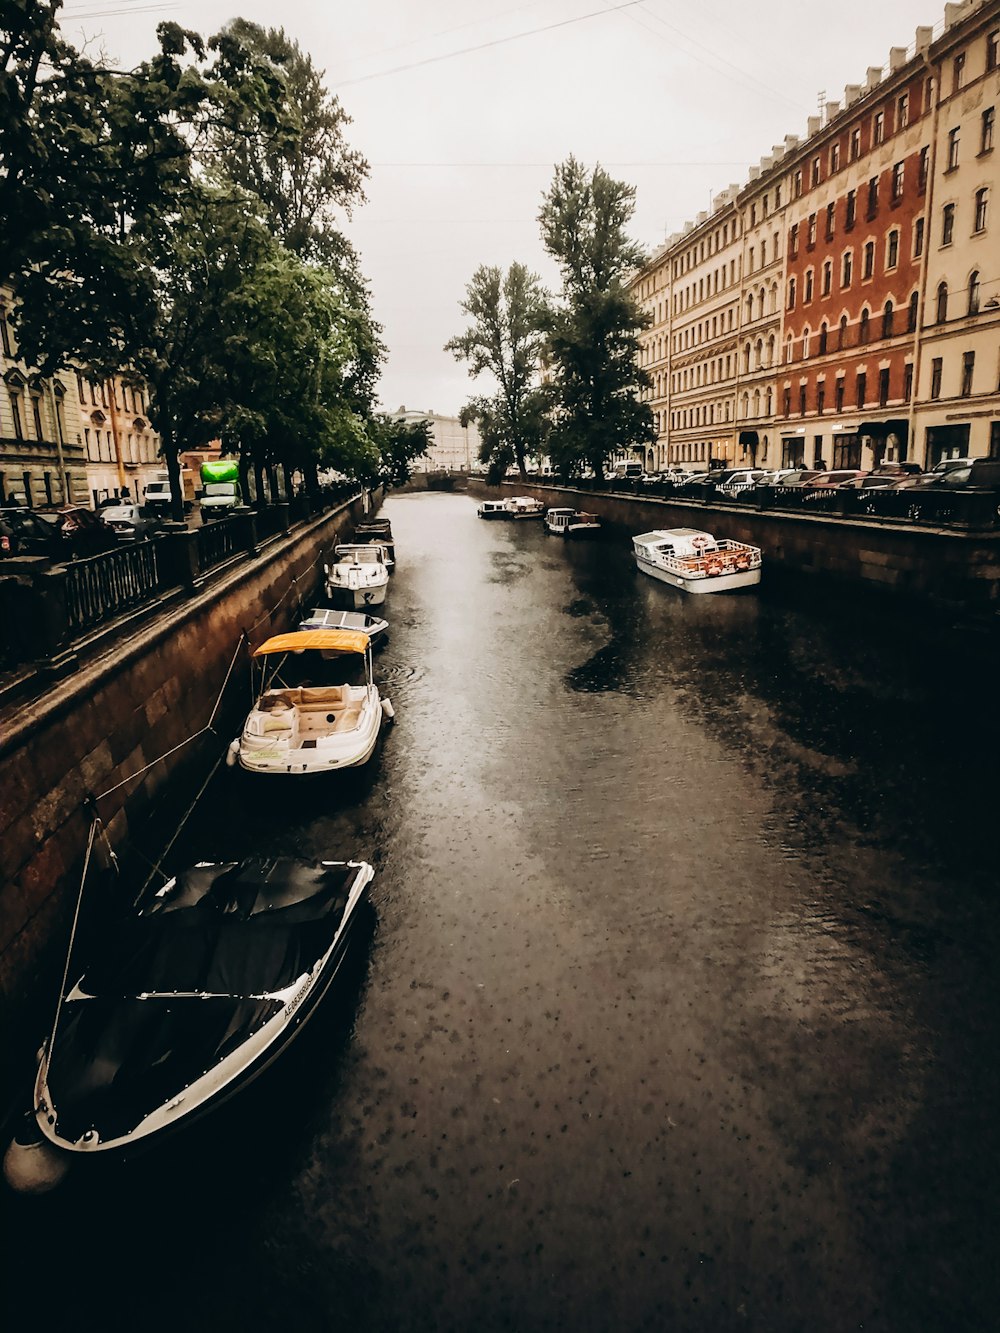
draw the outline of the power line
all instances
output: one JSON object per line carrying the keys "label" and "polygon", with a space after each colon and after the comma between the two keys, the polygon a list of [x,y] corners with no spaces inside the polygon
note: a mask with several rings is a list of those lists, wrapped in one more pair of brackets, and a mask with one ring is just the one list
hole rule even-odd
{"label": "power line", "polygon": [[542,33],[631,8],[643,0],[627,0],[623,4],[560,21],[455,51],[433,56],[380,72],[340,81],[337,88],[353,85],[407,71],[427,65],[452,59],[462,55],[473,53]]}

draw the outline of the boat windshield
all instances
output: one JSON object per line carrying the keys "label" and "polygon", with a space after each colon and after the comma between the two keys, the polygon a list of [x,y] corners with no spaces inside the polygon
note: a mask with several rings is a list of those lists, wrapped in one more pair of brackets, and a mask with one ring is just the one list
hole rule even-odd
{"label": "boat windshield", "polygon": [[371,547],[361,547],[339,548],[336,552],[336,556],[339,563],[358,564],[378,564],[383,563],[381,549],[375,545]]}

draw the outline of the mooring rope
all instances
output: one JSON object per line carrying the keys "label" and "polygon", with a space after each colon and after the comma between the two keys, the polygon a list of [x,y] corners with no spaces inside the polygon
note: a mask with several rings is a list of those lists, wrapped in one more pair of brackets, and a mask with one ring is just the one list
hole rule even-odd
{"label": "mooring rope", "polygon": [[99,817],[95,814],[91,824],[80,884],[75,905],[64,969],[46,1055],[46,1066],[48,1066],[54,1047],[55,1038],[67,982],[83,896],[96,833],[101,824]]}

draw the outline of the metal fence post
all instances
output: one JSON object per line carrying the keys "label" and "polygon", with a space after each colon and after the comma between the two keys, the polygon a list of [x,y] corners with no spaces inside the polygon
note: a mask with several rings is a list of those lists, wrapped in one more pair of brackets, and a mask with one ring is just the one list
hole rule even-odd
{"label": "metal fence post", "polygon": [[37,612],[36,625],[38,653],[37,664],[40,674],[51,679],[59,679],[75,670],[79,662],[78,654],[70,647],[64,647],[68,636],[67,571],[65,566],[55,566],[36,575],[31,589],[36,594]]}

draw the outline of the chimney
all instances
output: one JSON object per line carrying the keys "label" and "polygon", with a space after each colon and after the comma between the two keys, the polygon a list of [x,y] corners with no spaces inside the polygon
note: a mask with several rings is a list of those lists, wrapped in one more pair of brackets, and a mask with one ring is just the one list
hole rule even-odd
{"label": "chimney", "polygon": [[844,92],[844,103],[845,107],[849,107],[861,97],[861,85],[846,85]]}
{"label": "chimney", "polygon": [[839,112],[841,104],[837,101],[827,101],[825,105],[825,111],[827,123],[834,119]]}
{"label": "chimney", "polygon": [[795,135],[786,135],[784,140],[785,150],[786,154],[792,152],[799,144],[799,137]]}
{"label": "chimney", "polygon": [[696,220],[696,225],[700,225],[706,221],[708,217],[707,211],[703,210],[698,213]]}
{"label": "chimney", "polygon": [[822,127],[822,117],[817,115],[808,117],[807,122],[807,137],[811,137],[819,133]]}
{"label": "chimney", "polygon": [[761,173],[765,173],[773,167],[775,160],[773,156],[765,156],[760,159],[759,169]]}
{"label": "chimney", "polygon": [[933,26],[920,26],[916,28],[915,43],[915,49],[918,54],[928,49],[933,39]]}
{"label": "chimney", "polygon": [[907,63],[907,50],[903,47],[896,46],[891,48],[889,54],[889,67],[891,72],[895,72]]}
{"label": "chimney", "polygon": [[866,91],[870,91],[876,87],[880,82],[882,77],[882,67],[868,67],[865,88]]}
{"label": "chimney", "polygon": [[753,182],[759,179],[761,172],[759,166],[754,165],[749,167],[748,172],[748,181]]}
{"label": "chimney", "polygon": [[945,6],[945,17],[944,22],[946,30],[950,28],[964,17],[968,11],[968,5],[965,3],[947,3]]}

